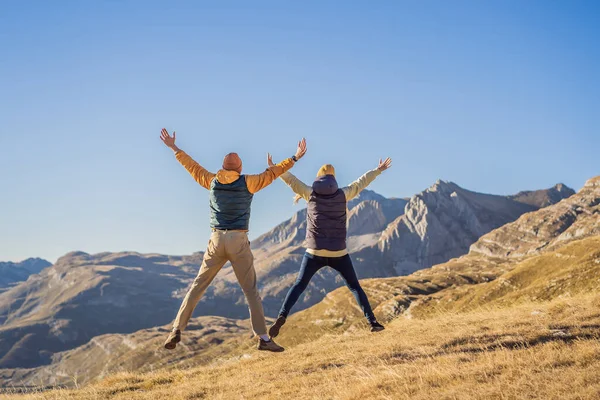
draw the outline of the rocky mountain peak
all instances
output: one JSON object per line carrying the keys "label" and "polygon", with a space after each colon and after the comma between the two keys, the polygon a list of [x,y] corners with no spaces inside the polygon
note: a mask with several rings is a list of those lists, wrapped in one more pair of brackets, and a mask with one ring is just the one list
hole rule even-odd
{"label": "rocky mountain peak", "polygon": [[19,262],[0,262],[0,266],[10,267],[15,268],[36,269],[40,270],[46,267],[51,265],[51,263],[44,259],[35,257],[32,257]]}
{"label": "rocky mountain peak", "polygon": [[[490,231],[515,220],[522,215],[551,204],[555,204],[574,193],[571,189],[561,184],[545,190],[527,191],[511,196],[484,194],[467,190],[452,182],[439,180],[430,187],[412,197],[406,207],[404,215],[398,218],[385,229],[377,245],[377,251],[364,250],[362,254],[356,254],[357,258],[366,259],[379,257],[377,264],[379,268],[388,268],[394,272],[387,274],[406,275],[416,270],[429,267],[467,253],[470,246],[480,237]],[[361,263],[357,262],[357,268],[360,269]],[[378,275],[385,275],[385,272],[378,272]]]}
{"label": "rocky mountain peak", "polygon": [[62,264],[66,262],[71,262],[75,260],[80,260],[82,261],[87,260],[90,258],[90,254],[87,253],[82,251],[72,251],[62,256],[57,260],[56,264]]}
{"label": "rocky mountain peak", "polygon": [[566,185],[562,183],[558,183],[548,190],[554,192],[565,194],[566,194],[566,197],[570,196],[576,193],[573,189]]}
{"label": "rocky mountain peak", "polygon": [[453,182],[440,179],[438,179],[434,184],[424,191],[427,192],[431,192],[450,193],[456,190],[456,188],[460,188],[457,184],[453,183]]}
{"label": "rocky mountain peak", "polygon": [[528,191],[522,191],[514,195],[508,197],[513,200],[517,201],[521,203],[528,204],[537,207],[545,207],[558,202],[575,194],[575,191],[569,187],[561,183],[559,183],[548,189]]}
{"label": "rocky mountain peak", "polygon": [[354,207],[364,201],[372,201],[381,202],[386,200],[385,197],[371,190],[365,189],[355,198],[349,202],[348,207],[350,209],[354,208]]}
{"label": "rocky mountain peak", "polygon": [[585,183],[584,187],[589,188],[600,188],[600,176],[596,176],[596,177],[590,179]]}

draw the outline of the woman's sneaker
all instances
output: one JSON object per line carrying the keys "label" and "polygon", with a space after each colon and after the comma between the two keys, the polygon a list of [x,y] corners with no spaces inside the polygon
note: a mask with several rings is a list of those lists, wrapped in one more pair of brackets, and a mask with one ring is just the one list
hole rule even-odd
{"label": "woman's sneaker", "polygon": [[377,332],[381,331],[385,329],[385,327],[376,321],[370,323],[370,328],[371,332]]}
{"label": "woman's sneaker", "polygon": [[259,342],[257,348],[258,350],[276,352],[283,352],[284,348],[275,343],[272,339],[268,341],[262,340],[264,339],[259,338]]}
{"label": "woman's sneaker", "polygon": [[270,328],[268,333],[271,338],[277,337],[280,331],[281,327],[285,324],[286,320],[286,318],[282,316],[279,316]]}

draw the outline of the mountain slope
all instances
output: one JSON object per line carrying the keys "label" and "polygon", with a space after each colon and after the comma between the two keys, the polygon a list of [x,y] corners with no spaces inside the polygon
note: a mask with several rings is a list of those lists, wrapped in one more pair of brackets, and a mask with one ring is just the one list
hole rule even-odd
{"label": "mountain slope", "polygon": [[[169,323],[173,318],[188,285],[197,273],[202,255],[198,254],[188,257],[173,257],[132,253],[103,253],[95,255],[77,252],[61,258],[56,264],[0,295],[0,368],[35,367],[50,364],[54,353],[72,349],[87,342],[95,336],[110,333],[127,333]],[[354,252],[358,272],[361,277],[395,276],[399,272],[393,265],[398,245],[407,254],[412,254],[412,241],[387,242],[388,232],[402,220],[414,222],[414,218],[405,218],[401,213],[405,210],[413,216],[422,210],[426,223],[414,223],[417,233],[423,227],[424,239],[432,242],[436,234],[432,227],[440,226],[457,237],[465,230],[464,246],[478,234],[535,207],[501,196],[483,195],[467,191],[454,184],[439,182],[433,187],[408,201],[401,199],[387,199],[373,192],[365,191],[350,203],[350,231],[360,233],[350,236],[350,250]],[[253,242],[257,274],[267,314],[275,314],[295,276],[304,251],[305,211],[301,210],[291,219]],[[243,295],[230,267],[225,267],[206,293],[196,311],[196,315],[217,315],[236,318],[246,318],[248,313]],[[321,301],[329,291],[344,284],[339,276],[326,269],[316,275],[296,310],[302,309]],[[426,254],[434,246],[427,243],[428,248],[416,247]],[[441,258],[450,257],[454,250],[448,250]],[[437,226],[430,221],[441,221]],[[386,226],[385,231],[376,231]],[[432,254],[427,259],[436,259]]]}
{"label": "mountain slope", "polygon": [[[400,327],[411,320],[420,321],[430,318],[440,319],[450,311],[453,319],[457,312],[471,312],[485,307],[492,310],[524,304],[528,309],[544,307],[543,302],[561,298],[571,298],[591,293],[600,294],[600,220],[600,177],[589,181],[579,193],[555,205],[526,215],[483,236],[472,247],[468,255],[406,276],[363,280],[362,284],[379,319],[386,322],[400,318],[401,326],[395,321],[393,326]],[[292,350],[316,339],[339,343],[338,334],[363,337],[366,328],[364,318],[348,290],[341,288],[330,293],[315,306],[290,316],[278,341]],[[159,363],[156,357],[140,356],[150,360],[147,366],[188,366],[195,362],[213,363],[217,360],[235,360],[252,350],[253,342],[243,335],[229,336],[218,346],[197,349],[190,353],[186,346],[196,346],[196,335],[184,333],[183,345],[174,352],[157,351]],[[46,368],[21,372],[20,376],[13,375],[13,382],[39,382],[45,376],[57,375],[56,371],[61,371],[63,384],[80,370],[80,364],[71,360],[88,359],[95,347],[89,344],[55,357],[55,363]],[[490,254],[478,250],[493,237],[504,237],[506,249],[528,246],[533,250],[516,257],[506,254]],[[105,354],[101,357],[108,366],[135,365],[138,353],[129,351],[121,344],[121,350]],[[164,336],[149,336],[143,331],[126,336],[128,341],[134,342],[142,349],[159,349]],[[97,339],[120,344],[125,340],[124,335],[108,335]],[[538,230],[538,242],[550,244],[542,247],[525,234]],[[542,234],[537,227],[541,224],[548,225]],[[505,332],[497,337],[502,340],[509,340]],[[575,211],[574,218],[565,218]],[[100,376],[91,374],[88,379]]]}
{"label": "mountain slope", "polygon": [[184,353],[186,357],[165,352],[161,345],[171,328],[168,325],[140,330],[130,334],[107,334],[94,337],[87,343],[74,349],[54,354],[50,365],[34,368],[0,369],[0,379],[5,383],[1,386],[22,387],[36,387],[42,382],[47,386],[85,384],[90,380],[123,371],[151,371],[161,368],[178,366],[182,362],[191,365],[206,363],[228,351],[232,340],[242,337],[249,337],[251,332],[248,320],[238,320],[219,317],[200,317],[191,319],[185,333],[186,341],[180,345],[180,353]]}
{"label": "mountain slope", "polygon": [[516,307],[457,314],[447,314],[427,319],[398,319],[388,324],[386,331],[373,335],[364,330],[343,334],[326,334],[317,339],[289,348],[282,354],[248,353],[246,357],[227,362],[188,369],[161,370],[149,373],[125,372],[105,379],[98,383],[75,390],[56,390],[5,397],[9,399],[87,399],[91,398],[130,399],[289,399],[462,399],[466,400],[507,398],[572,399],[596,399],[600,393],[600,347],[598,335],[600,296],[594,295],[564,299],[542,304],[526,304]]}
{"label": "mountain slope", "polygon": [[158,255],[142,255],[135,253],[104,253],[93,256],[77,251],[59,259],[56,264],[31,277],[26,281],[0,294],[0,368],[29,367],[50,363],[52,353],[68,349],[87,342],[93,337],[105,333],[125,333],[168,323],[172,320],[179,305],[182,293],[197,273],[202,254],[184,257],[170,257]]}

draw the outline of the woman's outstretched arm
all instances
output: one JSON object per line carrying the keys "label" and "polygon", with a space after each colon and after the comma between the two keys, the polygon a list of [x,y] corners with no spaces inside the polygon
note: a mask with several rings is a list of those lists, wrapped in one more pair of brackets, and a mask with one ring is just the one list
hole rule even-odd
{"label": "woman's outstretched arm", "polygon": [[[295,201],[299,200],[300,197],[308,201],[312,192],[312,188],[304,183],[299,179],[288,171],[278,177],[282,180],[287,184],[298,197]],[[272,160],[272,156],[269,154],[267,154],[269,167],[272,167],[274,164]]]}
{"label": "woman's outstretched arm", "polygon": [[281,175],[280,179],[284,181],[292,190],[296,194],[307,201],[309,201],[312,192],[312,188],[304,183],[294,175],[288,171]]}
{"label": "woman's outstretched arm", "polygon": [[356,197],[363,190],[379,176],[382,172],[391,167],[391,160],[392,159],[388,158],[384,161],[380,160],[378,168],[369,171],[348,186],[342,189],[346,197],[346,200],[349,201]]}

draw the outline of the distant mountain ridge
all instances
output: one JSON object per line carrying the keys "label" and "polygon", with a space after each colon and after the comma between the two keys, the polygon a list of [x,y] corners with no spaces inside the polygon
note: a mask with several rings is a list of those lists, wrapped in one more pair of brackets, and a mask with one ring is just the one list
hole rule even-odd
{"label": "distant mountain ridge", "polygon": [[509,197],[514,200],[539,207],[545,207],[556,203],[565,198],[572,196],[576,192],[564,184],[560,183],[547,190],[527,191],[523,191]]}
{"label": "distant mountain ridge", "polygon": [[27,280],[30,275],[39,273],[45,268],[49,267],[52,263],[40,258],[30,258],[19,262],[0,262],[0,292],[17,283]]}
{"label": "distant mountain ridge", "polygon": [[181,300],[173,294],[184,290],[195,276],[202,258],[202,252],[191,256],[175,257],[155,254],[143,255],[136,253],[102,253],[95,255],[79,252],[72,252],[62,257],[53,265],[32,276],[26,281],[0,294],[0,368],[31,367],[49,363],[53,353],[71,348],[76,345],[85,343],[95,336],[106,333],[125,333],[148,327],[166,324],[172,320]]}

